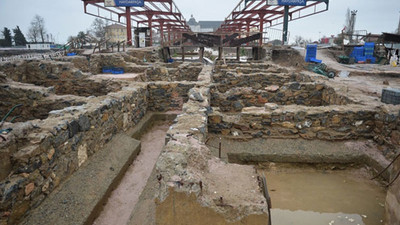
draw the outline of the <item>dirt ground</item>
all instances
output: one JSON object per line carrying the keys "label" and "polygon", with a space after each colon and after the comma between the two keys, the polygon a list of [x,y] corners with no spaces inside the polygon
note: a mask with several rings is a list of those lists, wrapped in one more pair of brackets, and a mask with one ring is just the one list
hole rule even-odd
{"label": "dirt ground", "polygon": [[[349,88],[354,89],[366,95],[380,98],[382,93],[382,89],[391,87],[392,88],[400,88],[400,67],[391,67],[390,65],[368,64],[359,64],[347,65],[338,63],[331,50],[323,49],[318,51],[317,58],[323,61],[323,63],[327,65],[329,69],[335,71],[337,75],[335,81],[346,84]],[[304,59],[306,53],[305,49],[280,49],[278,50],[273,50],[273,62],[282,66],[295,68],[296,72],[304,71],[307,64]],[[347,77],[340,76],[341,72],[349,74]]]}

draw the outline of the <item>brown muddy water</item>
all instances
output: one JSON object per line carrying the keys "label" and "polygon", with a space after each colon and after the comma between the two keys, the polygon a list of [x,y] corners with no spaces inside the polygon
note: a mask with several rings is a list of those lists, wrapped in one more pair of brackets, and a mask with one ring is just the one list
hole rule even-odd
{"label": "brown muddy water", "polygon": [[124,177],[119,185],[112,193],[99,217],[95,221],[92,225],[126,225],[135,206],[139,202],[139,197],[145,187],[148,180],[152,172],[154,166],[165,144],[165,136],[167,131],[172,122],[164,121],[158,121],[148,128],[140,138],[141,144],[141,152],[127,171]]}
{"label": "brown muddy water", "polygon": [[385,188],[377,182],[371,181],[369,172],[365,169],[328,170],[324,170],[312,168],[297,168],[271,164],[268,168],[258,169],[259,174],[265,174],[267,180],[269,193],[272,201],[272,225],[279,225],[376,225],[383,224],[384,211],[384,207],[386,192]]}

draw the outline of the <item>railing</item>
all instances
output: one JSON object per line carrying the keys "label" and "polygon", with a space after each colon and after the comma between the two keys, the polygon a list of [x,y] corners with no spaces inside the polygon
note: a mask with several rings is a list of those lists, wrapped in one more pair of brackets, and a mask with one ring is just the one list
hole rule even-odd
{"label": "railing", "polygon": [[63,50],[61,50],[56,52],[50,53],[40,53],[28,54],[18,55],[6,57],[0,57],[0,62],[10,62],[22,60],[52,60],[52,59],[61,57],[65,56],[65,51]]}

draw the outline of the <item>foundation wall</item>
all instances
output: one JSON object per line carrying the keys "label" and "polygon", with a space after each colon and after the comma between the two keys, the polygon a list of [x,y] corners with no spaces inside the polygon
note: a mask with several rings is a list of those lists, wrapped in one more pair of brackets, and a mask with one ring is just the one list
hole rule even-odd
{"label": "foundation wall", "polygon": [[[176,119],[174,124],[167,133],[168,142],[164,148],[156,164],[156,170],[159,183],[158,197],[156,203],[156,224],[186,224],[191,223],[200,225],[211,224],[219,224],[223,225],[234,224],[264,224],[268,218],[267,208],[265,199],[260,192],[253,192],[258,189],[257,182],[253,179],[256,175],[253,166],[229,165],[211,156],[211,152],[204,144],[207,133],[207,109],[209,105],[209,88],[194,88],[190,90],[190,99],[183,107],[183,112]],[[228,184],[237,187],[234,195],[229,193],[228,187],[221,188],[222,184]],[[237,177],[239,173],[246,179],[245,184]],[[210,215],[204,220],[204,215]]]}
{"label": "foundation wall", "polygon": [[372,139],[376,141],[380,144],[390,146],[382,153],[389,158],[393,158],[399,143],[397,136],[400,130],[399,123],[399,116],[394,114],[385,113],[377,109],[371,109],[358,105],[348,105],[346,106],[311,107],[301,106],[282,106],[277,109],[272,111],[268,111],[263,108],[244,108],[241,114],[219,113],[217,108],[209,117],[209,131],[212,133],[250,138],[298,138],[328,140]]}
{"label": "foundation wall", "polygon": [[44,81],[48,80],[63,79],[74,79],[81,78],[83,75],[81,71],[75,68],[73,64],[69,62],[42,61],[37,60],[31,60],[27,61],[23,61],[10,63],[0,63],[0,70],[9,78],[17,82],[36,84],[40,85]]}
{"label": "foundation wall", "polygon": [[181,110],[184,103],[188,101],[189,98],[188,95],[189,90],[195,86],[195,83],[191,83],[189,82],[185,83],[171,82],[173,83],[165,82],[157,82],[153,83],[148,83],[148,97],[149,101],[148,110],[151,111],[163,112],[177,110]]}
{"label": "foundation wall", "polygon": [[276,86],[274,90],[255,90],[251,88],[233,88],[224,93],[221,93],[216,90],[218,88],[212,88],[212,107],[220,107],[221,111],[228,112],[240,112],[243,108],[252,106],[263,107],[267,103],[275,103],[279,105],[290,105],[297,104],[295,105],[316,106],[339,105],[345,105],[351,103],[349,99],[343,96],[336,94],[334,89],[329,87],[324,84],[302,83],[295,82],[286,84],[280,87]]}
{"label": "foundation wall", "polygon": [[168,65],[162,66],[154,66],[150,68],[147,69],[144,75],[143,81],[179,81],[197,81],[199,75],[202,70],[202,65],[197,63],[192,63],[194,64],[186,64],[180,65],[174,68],[170,68],[166,67]]}
{"label": "foundation wall", "polygon": [[0,207],[1,215],[0,224],[16,224],[20,218],[32,208],[37,207],[52,191],[72,174],[86,161],[109,141],[119,132],[129,129],[137,124],[147,111],[147,103],[146,88],[139,87],[135,88],[128,88],[102,100],[94,99],[89,104],[75,110],[61,110],[45,121],[39,121],[34,125],[28,123],[25,131],[26,137],[9,137],[13,140],[8,142],[6,146],[1,146],[0,154],[2,159],[1,167],[2,171],[2,179],[0,183]]}

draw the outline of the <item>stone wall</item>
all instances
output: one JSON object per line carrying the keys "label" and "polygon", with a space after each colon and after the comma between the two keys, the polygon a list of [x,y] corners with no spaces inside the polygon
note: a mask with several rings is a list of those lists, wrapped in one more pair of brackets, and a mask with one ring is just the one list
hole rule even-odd
{"label": "stone wall", "polygon": [[224,93],[219,93],[216,88],[212,88],[212,107],[220,107],[221,111],[228,112],[240,112],[243,108],[252,106],[263,107],[265,103],[275,103],[279,105],[290,105],[294,104],[298,105],[313,106],[342,105],[352,103],[349,99],[336,93],[334,89],[324,84],[306,83],[299,83],[296,82],[290,83],[281,86],[274,85],[265,87],[265,90],[255,90],[251,88],[233,88]]}
{"label": "stone wall", "polygon": [[4,63],[0,64],[0,71],[3,71],[7,78],[17,82],[26,83],[47,87],[52,87],[55,94],[61,95],[92,96],[98,96],[105,95],[110,92],[120,91],[121,87],[120,83],[105,80],[101,81],[97,81],[89,79],[90,76],[84,74],[79,70],[75,68],[73,63],[69,62],[43,61],[32,60],[28,61],[24,61],[11,63]]}
{"label": "stone wall", "polygon": [[146,87],[129,87],[120,92],[111,94],[107,97],[90,99],[87,105],[69,108],[55,112],[45,121],[34,121],[17,125],[24,127],[16,129],[7,138],[7,142],[1,142],[0,153],[2,160],[1,169],[9,169],[5,179],[0,180],[0,224],[14,224],[29,210],[36,207],[61,183],[73,173],[88,159],[117,133],[135,126],[145,114],[147,110]]}
{"label": "stone wall", "polygon": [[67,57],[55,58],[56,61],[69,62],[71,62],[74,66],[76,68],[83,72],[89,72],[89,60],[87,57],[83,56],[65,56]]}
{"label": "stone wall", "polygon": [[219,84],[215,86],[219,92],[223,93],[233,88],[242,87],[246,87],[251,88],[256,90],[260,90],[272,85],[281,86],[287,83],[294,82],[310,82],[312,81],[310,77],[306,75],[302,74],[295,74],[295,73],[288,75],[289,74],[273,73],[259,73],[244,75],[246,74],[240,75],[236,73],[228,72],[225,74],[215,74],[213,77],[213,82]]}
{"label": "stone wall", "polygon": [[52,95],[54,91],[52,88],[40,88],[36,87],[35,89],[28,88],[33,86],[12,85],[6,84],[0,84],[0,115],[5,116],[13,107],[17,105],[22,104],[22,106],[15,109],[10,116],[7,121],[11,121],[14,116],[18,116],[12,121],[17,122],[22,122],[30,120],[41,119],[46,119],[50,111],[63,109],[63,108],[85,104],[83,100],[66,97],[61,97]]}
{"label": "stone wall", "polygon": [[83,75],[81,71],[75,68],[73,64],[69,62],[43,61],[35,60],[27,60],[29,61],[24,61],[5,63],[0,63],[0,70],[9,78],[17,82],[36,84],[40,85],[44,81],[48,80],[65,79],[73,79],[82,78]]}
{"label": "stone wall", "polygon": [[89,71],[94,75],[98,74],[102,74],[102,71],[103,67],[117,67],[124,68],[125,73],[141,73],[145,72],[148,67],[149,66],[143,65],[139,65],[135,63],[127,61],[125,60],[138,61],[136,60],[131,59],[128,57],[130,56],[125,53],[106,53],[102,54],[96,54],[91,56],[90,59]]}
{"label": "stone wall", "polygon": [[362,138],[373,138],[374,117],[375,113],[373,110],[364,109],[352,104],[353,111],[347,111],[341,110],[340,106],[334,108],[330,107],[315,107],[295,106],[291,106],[282,106],[275,110],[265,110],[262,108],[245,108],[241,114],[237,115],[222,114],[216,113],[210,116],[209,130],[213,133],[221,133],[225,135],[231,134],[232,135],[258,138],[260,137],[269,138],[273,137],[278,138],[302,138],[309,139],[338,140]]}
{"label": "stone wall", "polygon": [[189,90],[195,86],[195,83],[185,82],[181,83],[175,82],[169,83],[171,82],[155,82],[148,84],[148,110],[151,111],[164,112],[174,110],[181,110],[183,105],[189,98],[188,94]]}
{"label": "stone wall", "polygon": [[143,81],[197,81],[200,73],[202,69],[202,65],[197,63],[192,63],[190,64],[182,64],[175,68],[168,68],[167,65],[161,65],[153,66],[147,69],[144,75]]}
{"label": "stone wall", "polygon": [[276,106],[276,108],[267,108],[254,107],[244,108],[240,114],[224,113],[219,112],[218,108],[214,108],[214,113],[209,115],[209,132],[214,133],[245,138],[293,138],[316,139],[332,141],[340,140],[361,139],[372,139],[382,146],[385,146],[382,153],[390,160],[398,153],[400,124],[398,114],[390,113],[379,108],[372,108],[360,105],[351,104],[344,106],[310,107],[297,105],[283,106]]}

